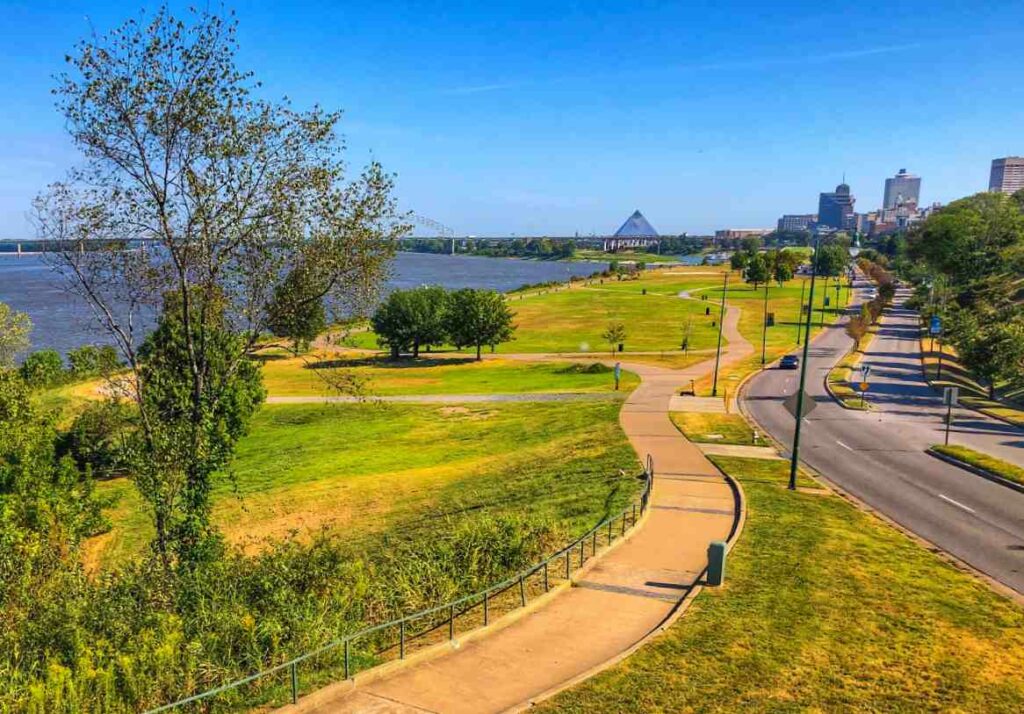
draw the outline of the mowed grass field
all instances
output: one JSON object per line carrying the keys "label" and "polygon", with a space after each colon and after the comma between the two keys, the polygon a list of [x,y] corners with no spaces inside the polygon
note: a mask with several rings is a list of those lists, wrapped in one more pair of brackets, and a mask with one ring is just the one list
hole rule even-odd
{"label": "mowed grass field", "polygon": [[[526,362],[514,360],[489,360],[478,362],[469,358],[432,358],[428,353],[417,359],[390,360],[384,357],[320,352],[297,357],[267,355],[262,367],[264,383],[270,396],[330,395],[339,382],[351,382],[366,396],[573,392],[600,392],[614,390],[614,379],[611,368],[600,365],[565,362]],[[639,381],[633,373],[623,372],[621,390],[631,390]]]}
{"label": "mowed grass field", "polygon": [[829,492],[811,488],[790,493],[786,488],[787,462],[711,457],[724,470],[738,478],[744,490],[749,511],[742,537],[728,558],[725,587],[703,590],[683,617],[663,635],[611,669],[539,706],[541,712],[739,712],[912,712],[935,711],[1016,713],[1024,710],[1024,608],[947,563],[901,533]]}
{"label": "mowed grass field", "polygon": [[[255,418],[249,435],[240,441],[229,475],[219,477],[214,490],[214,521],[229,541],[256,550],[263,539],[307,534],[328,527],[357,546],[370,548],[386,533],[429,535],[463,513],[517,513],[551,519],[569,533],[585,530],[625,503],[638,488],[639,464],[618,424],[619,401],[575,403],[500,403],[459,406],[354,404],[332,405],[265,405]],[[115,526],[110,532],[87,542],[87,561],[92,568],[110,566],[142,552],[152,533],[145,509],[131,483],[124,479],[99,483],[99,493],[118,499],[106,513]]]}

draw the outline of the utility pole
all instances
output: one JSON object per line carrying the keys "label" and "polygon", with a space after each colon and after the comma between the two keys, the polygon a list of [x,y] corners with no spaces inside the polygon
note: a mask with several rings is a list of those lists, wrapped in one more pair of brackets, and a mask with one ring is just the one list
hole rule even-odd
{"label": "utility pole", "polygon": [[805,291],[807,280],[803,278],[801,285],[801,294],[799,308],[799,312],[797,320],[797,338],[796,343],[798,347],[801,343],[801,332],[803,328],[803,323],[804,319],[803,312]]}
{"label": "utility pole", "polygon": [[766,335],[768,323],[768,299],[769,281],[766,281],[764,295],[763,318],[762,343],[761,365],[763,370],[766,362]]}
{"label": "utility pole", "polygon": [[714,372],[712,396],[717,396],[717,384],[719,369],[722,340],[723,327],[725,310],[725,301],[728,284],[729,272],[725,272],[721,302],[718,339]]}
{"label": "utility pole", "polygon": [[796,419],[790,469],[789,490],[795,490],[799,456],[799,445],[802,422],[804,391],[809,350],[810,333],[812,318],[815,282],[819,252],[820,236],[815,241],[814,259],[812,263],[812,274],[811,279],[808,311],[806,321],[807,330],[803,347],[803,354],[801,362],[801,371],[797,394]]}
{"label": "utility pole", "polygon": [[[823,296],[821,310],[820,328],[824,329],[825,319],[826,304],[827,299],[828,281],[829,276],[825,276],[825,286],[823,292]],[[813,285],[813,276],[812,278],[812,287]]]}

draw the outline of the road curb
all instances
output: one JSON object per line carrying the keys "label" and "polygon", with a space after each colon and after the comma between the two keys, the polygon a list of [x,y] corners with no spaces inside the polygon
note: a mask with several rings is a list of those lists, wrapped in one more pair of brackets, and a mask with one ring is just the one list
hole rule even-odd
{"label": "road curb", "polygon": [[1024,494],[1024,485],[1018,483],[1005,478],[985,469],[966,462],[935,450],[933,448],[925,449],[925,453],[937,459],[958,467],[988,480]]}

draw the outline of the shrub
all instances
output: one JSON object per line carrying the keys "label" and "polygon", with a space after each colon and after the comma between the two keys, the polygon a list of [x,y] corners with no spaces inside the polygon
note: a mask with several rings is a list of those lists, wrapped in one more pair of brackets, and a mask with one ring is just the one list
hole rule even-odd
{"label": "shrub", "polygon": [[56,385],[64,381],[66,377],[63,360],[57,351],[50,349],[33,352],[26,358],[21,367],[21,374],[25,382],[34,387],[47,387]]}
{"label": "shrub", "polygon": [[108,477],[116,475],[124,468],[124,440],[133,425],[132,410],[127,404],[117,401],[107,400],[91,403],[77,416],[69,429],[60,439],[59,452],[72,457],[80,469],[90,469],[94,476]]}

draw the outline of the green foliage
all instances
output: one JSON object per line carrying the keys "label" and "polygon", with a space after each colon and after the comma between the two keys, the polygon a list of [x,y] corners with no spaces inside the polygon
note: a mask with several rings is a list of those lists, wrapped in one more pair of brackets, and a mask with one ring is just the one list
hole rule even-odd
{"label": "green foliage", "polygon": [[23,362],[20,369],[21,374],[26,383],[33,387],[47,387],[57,385],[64,381],[66,377],[63,360],[57,351],[49,349],[32,352]]}
{"label": "green foliage", "polygon": [[13,311],[7,304],[0,302],[0,369],[8,368],[14,365],[15,359],[19,353],[27,349],[30,343],[29,338],[32,328],[32,324],[27,314]]}
{"label": "green foliage", "polygon": [[766,254],[756,253],[751,256],[746,265],[744,273],[745,280],[752,285],[755,291],[760,284],[767,283],[771,276],[771,271]]}
{"label": "green foliage", "polygon": [[117,351],[113,346],[107,345],[102,346],[86,345],[69,351],[67,355],[71,376],[76,379],[84,379],[99,376],[109,376],[123,367]]}
{"label": "green foliage", "polygon": [[418,357],[421,348],[444,343],[448,337],[447,318],[449,307],[449,297],[444,288],[437,286],[425,286],[407,290],[397,290],[389,294],[371,318],[371,324],[378,337],[379,345],[390,349],[392,357],[397,359],[402,352],[411,352],[414,357]]}
{"label": "green foliage", "polygon": [[[243,337],[228,330],[223,312],[216,303],[209,304],[204,323],[193,321],[187,329],[181,303],[176,293],[170,293],[156,328],[142,344],[140,378],[146,386],[145,397],[138,402],[140,428],[132,434],[127,451],[136,485],[153,512],[157,532],[156,549],[166,567],[171,566],[173,556],[186,567],[208,555],[215,539],[209,523],[209,496],[212,473],[228,465],[235,443],[245,433],[251,417],[265,397],[258,364],[248,360],[235,363],[232,357],[242,351]],[[202,351],[194,354],[201,337]]]}
{"label": "green foliage", "polygon": [[515,328],[512,322],[513,314],[504,297],[498,292],[491,290],[465,288],[451,292],[445,324],[450,341],[458,348],[469,346],[475,346],[477,359],[481,359],[481,346],[486,345],[494,346],[512,340]]}
{"label": "green foliage", "polygon": [[305,350],[316,337],[326,329],[326,314],[323,299],[326,289],[315,278],[311,271],[299,266],[290,272],[282,282],[275,287],[273,298],[268,308],[268,327],[275,336],[290,339],[295,350]]}
{"label": "green foliage", "polygon": [[730,257],[730,266],[732,270],[742,270],[746,268],[751,256],[747,253],[739,251],[734,251]]}
{"label": "green foliage", "polygon": [[997,384],[1010,391],[1024,387],[1024,281],[1024,211],[1020,197],[988,192],[955,201],[932,215],[908,236],[908,255],[925,266],[931,275],[918,272],[910,276],[919,284],[917,301],[928,315],[937,314],[945,319],[945,339],[955,346],[965,365],[979,378],[987,382],[990,398],[994,398]]}
{"label": "green foliage", "polygon": [[816,256],[815,263],[818,276],[837,277],[843,274],[849,263],[849,254],[847,249],[842,245],[838,243],[830,243],[819,248],[819,254]]}
{"label": "green foliage", "polygon": [[108,477],[123,471],[125,458],[124,454],[125,444],[135,427],[134,412],[125,402],[109,399],[88,403],[76,417],[59,442],[59,453],[69,455],[81,470],[99,477]]}

